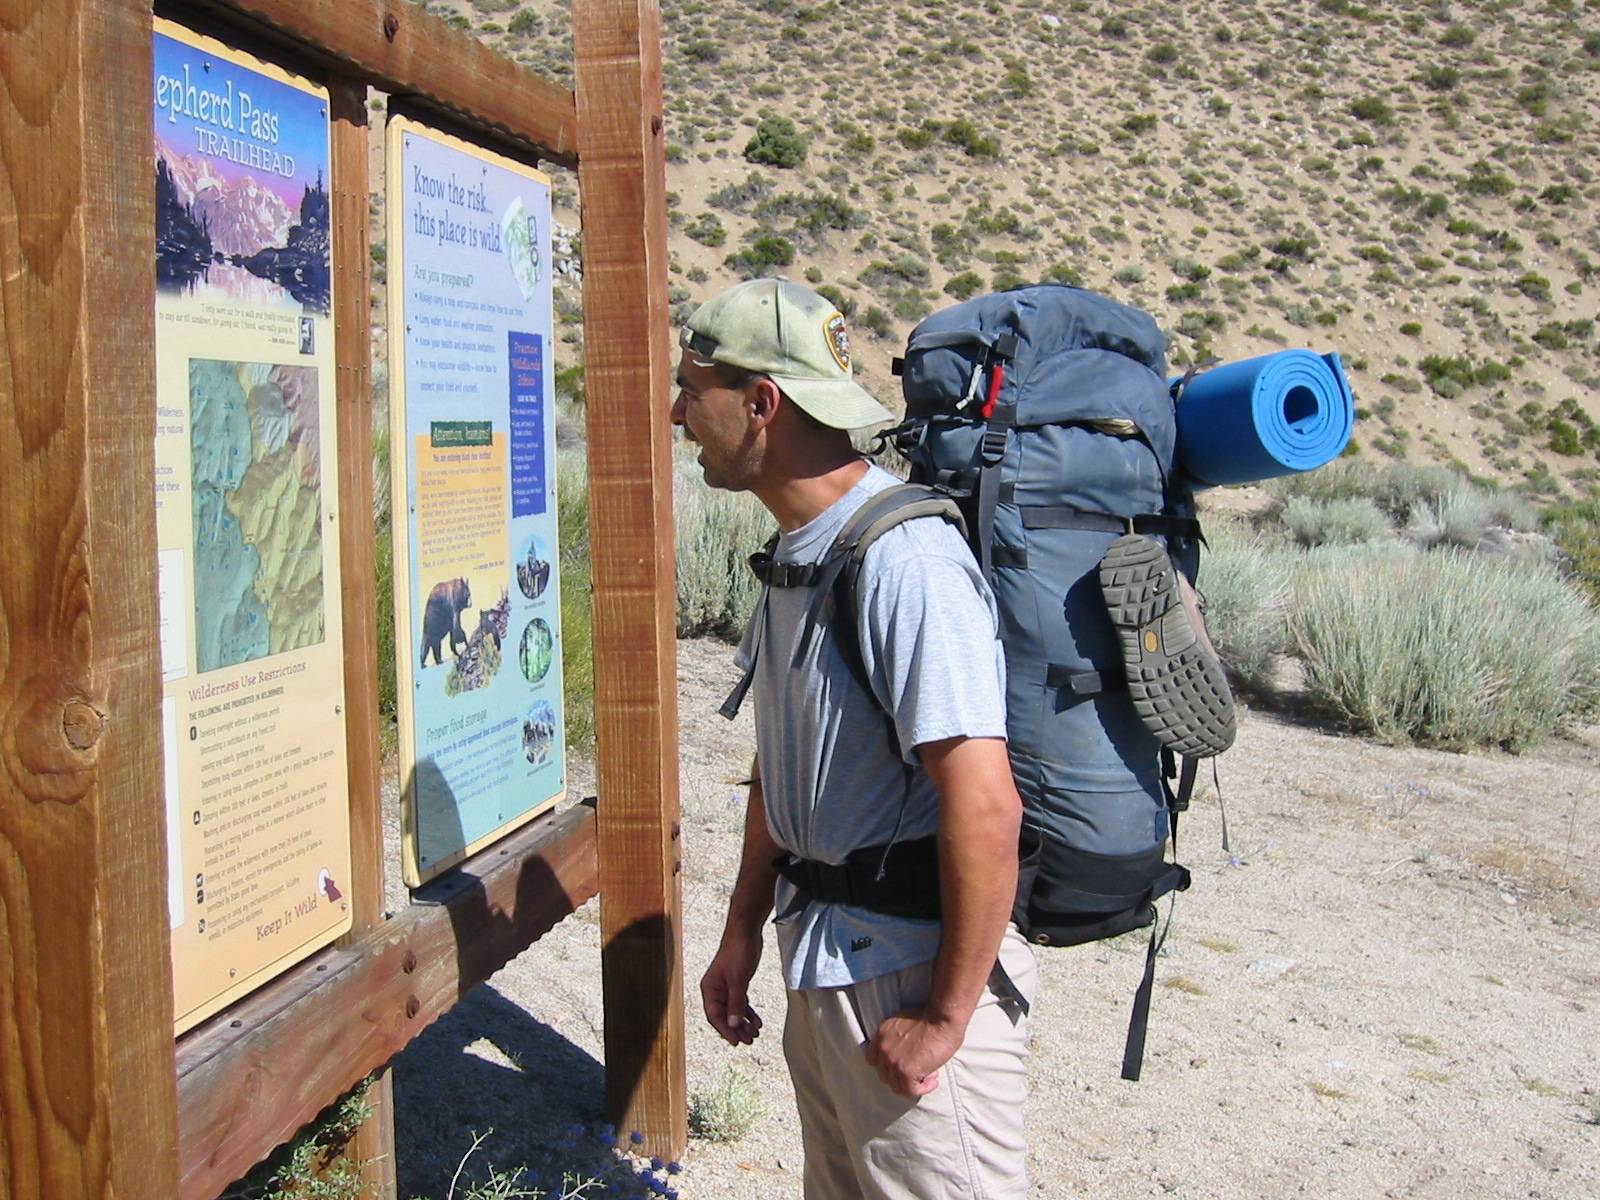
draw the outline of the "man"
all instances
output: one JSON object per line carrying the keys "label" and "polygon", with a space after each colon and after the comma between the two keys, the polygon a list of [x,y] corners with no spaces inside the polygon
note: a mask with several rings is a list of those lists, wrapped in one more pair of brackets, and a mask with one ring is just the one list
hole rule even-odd
{"label": "man", "polygon": [[[1025,1015],[1036,977],[1029,947],[1010,924],[1021,808],[1006,752],[1003,667],[993,600],[958,530],[937,517],[908,520],[877,539],[865,557],[857,594],[858,655],[840,646],[831,621],[815,621],[815,588],[769,586],[752,619],[739,654],[755,704],[757,760],[749,795],[741,863],[723,938],[700,986],[708,1021],[730,1044],[749,1044],[763,1028],[746,992],[760,957],[764,923],[777,904],[777,935],[788,997],[784,1042],[802,1125],[806,1200],[928,1200],[1023,1197],[1027,1189],[1023,1138]],[[672,418],[700,448],[699,462],[711,486],[752,492],[778,520],[775,564],[818,563],[855,510],[896,479],[856,454],[847,431],[892,420],[891,414],[852,380],[845,320],[830,302],[794,282],[762,280],[737,285],[700,307],[686,325]],[[908,902],[919,870],[939,915]],[[816,894],[844,876],[851,901]]]}

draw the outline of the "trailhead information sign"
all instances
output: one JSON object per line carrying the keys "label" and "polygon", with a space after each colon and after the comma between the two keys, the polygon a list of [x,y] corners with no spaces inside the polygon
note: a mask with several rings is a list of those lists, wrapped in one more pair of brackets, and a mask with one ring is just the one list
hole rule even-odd
{"label": "trailhead information sign", "polygon": [[553,418],[550,180],[543,173],[397,115],[388,122],[389,295],[398,694],[405,880],[416,887],[558,801],[566,792]]}
{"label": "trailhead information sign", "polygon": [[170,22],[157,20],[154,49],[157,432],[155,446],[169,898],[178,1032],[189,1028],[350,928],[350,849],[336,496],[328,94],[306,81]]}

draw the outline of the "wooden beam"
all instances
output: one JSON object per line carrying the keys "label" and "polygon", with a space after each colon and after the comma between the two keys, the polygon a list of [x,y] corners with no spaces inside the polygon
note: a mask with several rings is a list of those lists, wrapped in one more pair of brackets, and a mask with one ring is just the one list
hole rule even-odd
{"label": "wooden beam", "polygon": [[675,647],[676,608],[671,503],[670,355],[667,296],[667,232],[661,96],[660,17],[655,0],[592,0],[574,5],[575,70],[584,230],[584,304],[599,787],[607,802],[600,809],[600,832],[607,1111],[620,1127],[643,1132],[650,1152],[674,1158],[687,1144],[686,1118]]}
{"label": "wooden beam", "polygon": [[177,1051],[180,1186],[164,1194],[188,1200],[208,1200],[292,1135],[332,1100],[389,1059],[461,998],[597,892],[594,809],[582,805],[543,816],[416,893],[418,902],[350,946],[325,949],[180,1040]]}
{"label": "wooden beam", "polygon": [[522,66],[417,5],[400,0],[185,0],[181,10],[217,15],[286,45],[298,58],[321,58],[332,70],[389,93],[406,97],[416,106],[435,109],[481,131],[490,142],[504,140],[519,157],[547,159],[569,167],[575,165],[578,140],[574,97],[570,91]]}
{"label": "wooden beam", "polygon": [[152,145],[152,34],[149,4],[138,0],[57,0],[7,7],[0,67],[0,424],[0,1197],[33,1200],[73,1197],[157,1198],[173,1194],[176,1164],[159,1152],[175,1140],[171,976],[162,789],[154,467],[154,180],[147,148]]}
{"label": "wooden beam", "polygon": [[[370,359],[371,344],[370,217],[368,90],[365,83],[329,80],[338,472],[346,737],[348,761],[351,856],[350,896],[354,925],[339,945],[352,946],[384,921],[384,842],[379,742],[379,700],[373,495],[373,424]],[[346,1145],[340,1159],[358,1165],[370,1200],[395,1200],[396,1188],[392,1078],[385,1068],[366,1092],[371,1115]]]}

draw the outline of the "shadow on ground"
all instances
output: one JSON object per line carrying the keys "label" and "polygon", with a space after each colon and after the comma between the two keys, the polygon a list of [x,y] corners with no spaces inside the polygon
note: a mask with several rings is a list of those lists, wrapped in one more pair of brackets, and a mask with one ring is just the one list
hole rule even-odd
{"label": "shadow on ground", "polygon": [[459,1163],[472,1147],[474,1135],[494,1131],[467,1165],[455,1192],[459,1200],[471,1184],[482,1183],[491,1165],[503,1171],[526,1167],[534,1169],[542,1186],[559,1181],[564,1171],[617,1178],[617,1167],[603,1125],[604,1076],[602,1063],[501,994],[489,983],[475,989],[393,1060],[398,1195],[444,1200]]}

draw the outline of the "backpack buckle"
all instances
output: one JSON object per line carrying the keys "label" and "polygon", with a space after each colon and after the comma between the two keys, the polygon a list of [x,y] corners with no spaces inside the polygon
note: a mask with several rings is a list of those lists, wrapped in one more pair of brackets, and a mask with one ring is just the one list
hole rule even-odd
{"label": "backpack buckle", "polygon": [[981,460],[985,465],[992,466],[999,464],[1004,457],[1009,432],[1009,428],[990,428],[985,430],[980,445]]}

